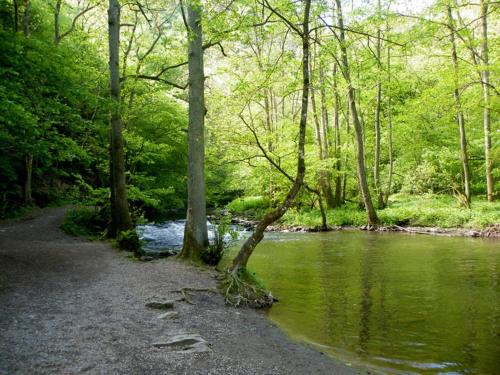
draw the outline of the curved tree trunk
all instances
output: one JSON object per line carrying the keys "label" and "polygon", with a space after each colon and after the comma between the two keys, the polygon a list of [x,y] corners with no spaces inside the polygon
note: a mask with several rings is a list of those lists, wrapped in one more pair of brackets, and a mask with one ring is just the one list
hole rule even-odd
{"label": "curved tree trunk", "polygon": [[190,43],[188,52],[189,82],[189,114],[188,137],[188,189],[187,216],[184,235],[183,247],[179,255],[180,257],[195,260],[199,259],[202,251],[208,246],[204,168],[204,119],[206,109],[204,99],[204,75],[201,18],[201,8],[191,2],[188,6],[188,21]]}
{"label": "curved tree trunk", "polygon": [[351,81],[349,67],[347,51],[344,28],[341,4],[341,0],[336,0],[337,9],[337,19],[340,39],[341,59],[343,67],[343,73],[348,85],[348,94],[349,108],[355,131],[357,150],[357,165],[358,179],[364,205],[367,212],[368,220],[369,224],[374,225],[378,223],[378,217],[373,205],[368,185],[366,172],[363,135],[363,130],[359,118],[356,104],[355,91]]}
{"label": "curved tree trunk", "polygon": [[266,214],[263,219],[259,222],[251,236],[245,242],[234,259],[230,268],[231,272],[234,274],[241,268],[246,267],[248,260],[252,254],[254,249],[263,238],[265,229],[275,221],[282,217],[294,202],[297,195],[303,185],[305,174],[305,137],[307,121],[310,83],[309,80],[309,19],[311,0],[305,0],[303,28],[301,33],[302,41],[302,73],[303,77],[302,94],[301,115],[299,127],[297,174],[291,188],[282,204],[274,210]]}
{"label": "curved tree trunk", "polygon": [[125,174],[124,149],[124,143],[122,131],[120,104],[121,104],[120,93],[119,66],[120,21],[120,5],[118,0],[109,0],[108,16],[109,36],[109,59],[110,81],[110,92],[113,105],[111,111],[110,151],[111,189],[111,211],[112,216],[109,231],[109,235],[114,237],[122,231],[128,230],[132,228],[132,223],[128,205],[127,196]]}

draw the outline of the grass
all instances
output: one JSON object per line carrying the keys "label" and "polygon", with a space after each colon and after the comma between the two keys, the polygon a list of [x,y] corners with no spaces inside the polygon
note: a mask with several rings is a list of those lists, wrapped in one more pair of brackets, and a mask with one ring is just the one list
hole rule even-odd
{"label": "grass", "polygon": [[249,196],[235,199],[227,205],[228,210],[241,216],[248,218],[258,218],[263,216],[268,209],[270,205],[270,201],[268,198],[261,196]]}
{"label": "grass", "polygon": [[[460,207],[454,197],[439,195],[411,196],[398,194],[391,197],[388,207],[383,210],[378,210],[378,215],[382,225],[396,225],[429,227],[452,228],[483,229],[489,225],[500,223],[500,202],[488,203],[483,199],[476,196],[473,200],[471,210]],[[360,226],[366,224],[366,214],[357,205],[350,203],[341,208],[327,211],[328,224],[334,226]],[[319,226],[321,222],[321,217],[318,209],[296,211],[292,210],[288,211],[281,221],[282,224],[296,226]]]}

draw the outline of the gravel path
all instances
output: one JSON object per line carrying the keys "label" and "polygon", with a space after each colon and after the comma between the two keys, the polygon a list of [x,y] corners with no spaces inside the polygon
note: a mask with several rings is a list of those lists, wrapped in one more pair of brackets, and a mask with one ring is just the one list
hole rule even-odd
{"label": "gravel path", "polygon": [[[307,347],[291,342],[258,311],[226,307],[218,294],[197,291],[192,297],[194,305],[184,302],[176,302],[174,310],[179,313],[178,319],[158,319],[159,311],[145,306],[146,302],[155,296],[176,299],[180,295],[170,292],[184,287],[215,288],[214,276],[208,271],[190,266],[175,260],[157,260],[150,262],[135,262],[103,242],[90,242],[66,235],[58,229],[66,210],[59,208],[51,208],[38,211],[21,220],[0,224],[0,374],[225,374],[354,374],[354,370],[334,361]],[[155,347],[151,344],[164,337],[181,331],[200,334],[208,343],[211,351],[202,353],[182,353]]]}

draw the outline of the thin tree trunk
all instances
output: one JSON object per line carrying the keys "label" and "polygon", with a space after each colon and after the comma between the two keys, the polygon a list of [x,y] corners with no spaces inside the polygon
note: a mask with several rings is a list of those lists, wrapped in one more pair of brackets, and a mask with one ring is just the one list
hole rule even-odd
{"label": "thin tree trunk", "polygon": [[[321,122],[318,113],[314,84],[312,85],[310,94],[315,128],[316,140],[318,147],[319,159],[322,161],[328,158],[327,144],[324,140],[326,136],[324,124],[325,119],[322,100],[322,111]],[[325,197],[326,203],[328,208],[334,208],[335,206],[334,198],[330,181],[331,176],[329,172],[324,170],[323,167],[319,171],[319,182],[323,196]],[[312,83],[313,73],[312,62],[316,63],[316,51],[314,48],[311,65],[310,74],[310,82]],[[322,85],[322,81],[318,84]]]}
{"label": "thin tree trunk", "polygon": [[[348,154],[347,152],[345,153],[344,166],[345,172],[343,176],[342,200],[342,202],[346,202],[347,186],[347,181],[348,175],[347,171],[349,158],[348,159]],[[346,126],[346,138],[347,142],[349,142],[351,137],[350,136],[350,112],[348,102],[348,95],[346,95],[346,101],[347,101],[345,118]]]}
{"label": "thin tree trunk", "polygon": [[60,41],[60,14],[62,2],[62,0],[57,0],[56,3],[54,10],[54,42],[57,46],[58,45]]}
{"label": "thin tree trunk", "polygon": [[487,198],[488,202],[493,202],[494,198],[494,183],[492,171],[493,167],[493,162],[490,154],[492,146],[491,137],[490,117],[489,100],[489,78],[490,74],[489,69],[488,42],[488,30],[487,17],[489,4],[488,0],[480,0],[481,10],[481,31],[482,35],[481,46],[482,72],[483,103],[484,107],[483,112],[484,149],[485,157],[485,167],[487,187]]}
{"label": "thin tree trunk", "polygon": [[[374,185],[377,198],[378,208],[384,208],[383,193],[380,184],[380,164],[381,142],[381,133],[380,116],[381,110],[382,88],[382,84],[380,78],[382,72],[380,68],[381,64],[381,30],[379,26],[377,31],[376,54],[378,68],[378,77],[376,85],[376,100],[374,120],[375,136],[374,163]],[[380,0],[378,0],[378,16],[380,22],[381,10],[381,5]]]}
{"label": "thin tree trunk", "polygon": [[367,212],[368,220],[369,224],[374,225],[378,223],[378,217],[373,205],[368,185],[366,173],[363,135],[362,126],[359,120],[356,103],[355,90],[351,82],[349,67],[343,20],[341,4],[341,0],[335,0],[337,7],[337,19],[339,30],[341,55],[341,59],[343,66],[343,73],[348,85],[348,93],[349,107],[355,131],[357,148],[357,168],[359,184],[365,208]]}
{"label": "thin tree trunk", "polygon": [[28,205],[32,203],[32,179],[33,159],[33,155],[34,154],[30,153],[25,156],[25,176],[23,189],[24,203]]}
{"label": "thin tree trunk", "polygon": [[110,81],[110,93],[113,104],[111,111],[111,117],[110,121],[111,127],[110,147],[111,173],[112,195],[111,206],[112,216],[109,231],[109,235],[114,237],[121,232],[132,228],[132,223],[128,205],[127,196],[125,174],[124,149],[124,143],[122,131],[120,103],[121,105],[120,90],[119,66],[120,28],[120,5],[118,0],[109,0],[108,16],[109,36],[109,59]]}
{"label": "thin tree trunk", "polygon": [[452,62],[454,70],[454,89],[453,93],[456,111],[456,118],[459,129],[460,157],[462,165],[463,179],[463,187],[467,205],[470,205],[471,200],[470,183],[470,174],[467,149],[467,144],[465,126],[465,121],[461,105],[461,100],[458,85],[458,61],[456,47],[454,22],[451,8],[449,5],[447,9],[450,34],[450,40],[452,51]]}
{"label": "thin tree trunk", "polygon": [[343,202],[342,191],[342,187],[343,181],[341,173],[341,146],[339,112],[339,107],[340,105],[339,100],[337,80],[337,71],[338,67],[335,63],[333,73],[333,80],[334,102],[334,147],[335,151],[334,155],[335,159],[335,167],[336,173],[335,186],[334,207],[340,207]]}
{"label": "thin tree trunk", "polygon": [[[24,203],[28,205],[33,203],[32,194],[32,182],[33,160],[33,152],[28,152],[24,158],[24,174],[23,195]],[[23,26],[23,32],[26,38],[30,38],[30,27],[31,5],[30,0],[24,0]]]}
{"label": "thin tree trunk", "polygon": [[[388,147],[389,167],[387,189],[384,194],[384,207],[387,206],[392,187],[393,165],[393,144],[392,121],[392,99],[390,91],[388,94],[388,106],[387,110],[388,118]],[[390,46],[387,51],[388,81],[388,85],[390,89],[391,77],[391,63]]]}
{"label": "thin tree trunk", "polygon": [[190,2],[188,6],[189,48],[188,52],[189,84],[189,114],[188,137],[188,188],[187,217],[185,228],[183,247],[179,257],[195,260],[199,259],[203,250],[208,246],[204,167],[205,158],[204,141],[204,120],[206,111],[204,97],[204,67],[202,41],[201,10],[200,5]]}
{"label": "thin tree trunk", "polygon": [[14,14],[14,31],[17,32],[19,31],[19,5],[18,0],[14,0],[13,2]]}
{"label": "thin tree trunk", "polygon": [[303,77],[301,115],[299,129],[297,174],[294,182],[285,199],[280,206],[265,215],[261,221],[259,222],[251,236],[247,239],[232,262],[231,271],[234,275],[241,268],[246,267],[248,260],[259,242],[263,239],[265,229],[275,221],[282,217],[293,203],[304,182],[305,172],[305,137],[307,122],[308,107],[310,83],[309,80],[309,19],[311,0],[305,0],[303,28],[301,35],[302,39],[302,73]]}
{"label": "thin tree trunk", "polygon": [[31,7],[31,1],[29,0],[25,0],[24,3],[23,23],[23,27],[24,35],[28,37],[30,36],[30,27]]}

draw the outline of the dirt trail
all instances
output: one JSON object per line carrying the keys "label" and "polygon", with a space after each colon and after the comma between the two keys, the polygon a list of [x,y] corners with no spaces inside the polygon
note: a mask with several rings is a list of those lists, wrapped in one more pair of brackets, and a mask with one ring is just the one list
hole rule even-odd
{"label": "dirt trail", "polygon": [[[58,229],[66,210],[50,208],[39,211],[21,220],[0,224],[0,374],[225,374],[351,374],[356,372],[307,347],[291,342],[258,311],[226,307],[218,293],[197,293],[192,298],[195,305],[177,301],[174,308],[179,314],[177,319],[158,319],[159,311],[144,306],[149,297],[158,296],[174,299],[180,296],[170,292],[183,287],[215,288],[214,278],[210,273],[173,260],[157,260],[145,263],[131,261],[104,242],[90,242],[65,235]],[[155,347],[151,344],[162,337],[181,331],[195,333],[204,338],[210,346],[210,352],[186,354]]]}

